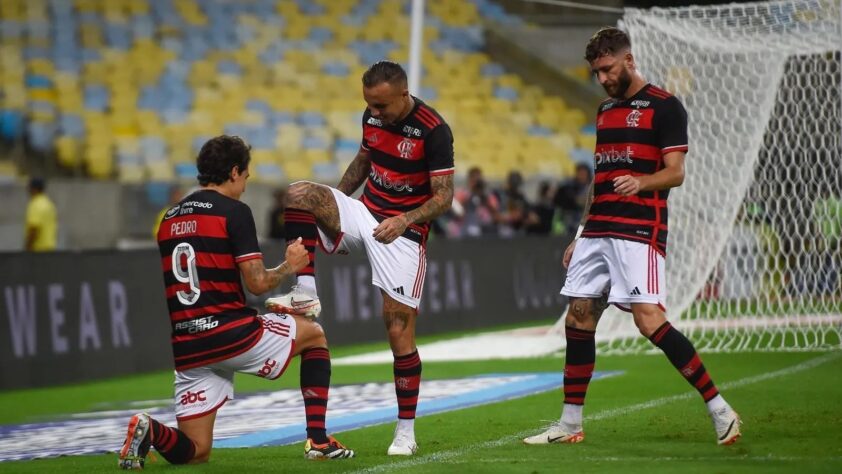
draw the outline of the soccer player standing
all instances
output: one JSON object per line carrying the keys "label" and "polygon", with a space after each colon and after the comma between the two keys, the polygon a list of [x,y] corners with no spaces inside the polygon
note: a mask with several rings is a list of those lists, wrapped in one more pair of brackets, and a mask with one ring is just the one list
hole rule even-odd
{"label": "soccer player standing", "polygon": [[[287,241],[301,237],[310,254],[310,265],[297,274],[297,284],[289,294],[267,300],[270,309],[316,317],[320,310],[314,275],[314,251],[317,240],[327,253],[365,250],[372,268],[372,283],[380,288],[383,299],[383,317],[394,358],[393,368],[398,408],[398,421],[393,442],[387,450],[388,455],[413,455],[416,451],[414,423],[422,367],[415,343],[416,318],[425,276],[426,262],[425,246],[430,221],[450,209],[453,197],[453,140],[450,128],[436,111],[419,99],[409,94],[406,73],[400,65],[389,61],[380,61],[371,66],[362,77],[363,93],[367,106],[362,119],[363,137],[359,152],[349,166],[336,189],[310,182],[296,182],[289,187],[285,219]],[[363,183],[367,182],[360,200],[349,198]]]}
{"label": "soccer player standing", "polygon": [[561,293],[571,298],[566,318],[566,358],[564,376],[564,403],[560,422],[543,433],[524,439],[526,444],[577,443],[583,441],[582,411],[595,360],[595,329],[607,302],[630,312],[639,331],[663,352],[685,379],[697,389],[705,401],[713,421],[719,444],[732,444],[740,435],[740,419],[719,393],[691,342],[668,322],[665,315],[665,294],[664,267],[667,239],[667,199],[669,190],[683,184],[685,155],[688,149],[686,112],[678,99],[666,91],[648,83],[637,71],[628,36],[618,28],[603,28],[591,38],[586,48],[586,60],[610,98],[600,104],[597,115],[597,142],[594,155],[595,174],[580,233],[565,251],[563,264],[570,267]]}
{"label": "soccer player standing", "polygon": [[162,424],[145,414],[134,415],[130,420],[127,437],[119,455],[119,466],[125,469],[142,468],[151,445],[172,464],[198,463],[207,461],[210,455],[216,411],[233,396],[233,378],[236,371],[275,380],[281,376],[293,356],[301,355],[300,378],[306,413],[307,433],[305,456],[312,459],[336,459],[353,457],[354,453],[326,434],[325,420],[331,369],[326,339],[320,326],[304,317],[281,314],[260,315],[246,304],[240,276],[251,293],[261,294],[275,288],[281,280],[308,265],[307,252],[299,239],[287,247],[284,263],[268,270],[264,267],[251,209],[239,199],[245,190],[250,158],[249,148],[239,137],[219,136],[205,143],[197,158],[198,178],[201,188],[183,199],[164,215],[157,236],[172,327],[172,344],[175,363],[175,393],[177,429]]}

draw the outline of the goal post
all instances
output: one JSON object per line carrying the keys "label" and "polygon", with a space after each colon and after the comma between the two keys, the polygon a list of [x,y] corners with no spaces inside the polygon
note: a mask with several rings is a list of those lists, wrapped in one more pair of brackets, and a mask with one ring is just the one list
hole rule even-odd
{"label": "goal post", "polygon": [[[669,194],[670,232],[667,256],[668,318],[704,351],[827,349],[842,347],[842,147],[842,71],[840,60],[842,41],[842,9],[840,0],[792,0],[698,7],[626,9],[620,26],[629,33],[637,66],[647,80],[677,94],[687,109],[690,141],[684,185]],[[637,352],[651,348],[638,334],[629,314],[608,310],[597,334],[601,352]]]}

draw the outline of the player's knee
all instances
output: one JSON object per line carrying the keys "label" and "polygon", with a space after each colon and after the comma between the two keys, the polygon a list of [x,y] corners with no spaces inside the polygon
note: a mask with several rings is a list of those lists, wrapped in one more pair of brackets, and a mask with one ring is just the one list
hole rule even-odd
{"label": "player's knee", "polygon": [[194,443],[195,447],[195,453],[193,458],[189,462],[189,464],[199,464],[208,462],[210,456],[211,450],[211,446],[209,445]]}
{"label": "player's knee", "polygon": [[315,183],[307,181],[297,181],[297,182],[290,184],[287,190],[286,199],[286,207],[297,208],[299,209],[307,207],[307,200],[305,199],[313,190]]}
{"label": "player's knee", "polygon": [[646,307],[639,309],[635,309],[634,314],[634,321],[641,335],[648,338],[664,323],[666,319],[662,312],[655,307]]}
{"label": "player's knee", "polygon": [[596,326],[596,319],[593,313],[593,302],[585,298],[571,298],[568,311],[565,320],[566,325],[577,329],[594,330]]}

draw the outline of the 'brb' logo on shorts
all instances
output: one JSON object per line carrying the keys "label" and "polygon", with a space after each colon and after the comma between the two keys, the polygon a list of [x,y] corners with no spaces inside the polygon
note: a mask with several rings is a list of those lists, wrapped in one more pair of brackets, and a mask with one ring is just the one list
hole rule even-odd
{"label": "'brb' logo on shorts", "polygon": [[189,391],[181,397],[180,402],[181,405],[186,405],[198,402],[199,401],[203,402],[206,401],[206,397],[204,396],[205,390],[202,390],[194,393]]}

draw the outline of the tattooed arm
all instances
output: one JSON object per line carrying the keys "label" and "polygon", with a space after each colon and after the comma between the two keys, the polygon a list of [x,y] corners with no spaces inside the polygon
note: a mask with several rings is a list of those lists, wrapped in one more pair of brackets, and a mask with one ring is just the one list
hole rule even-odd
{"label": "tattooed arm", "polygon": [[[589,190],[587,199],[585,204],[580,222],[580,227],[584,227],[588,218],[594,195],[594,183],[592,180]],[[568,268],[576,243],[577,238],[574,238],[565,251],[563,257],[563,267]]]}
{"label": "tattooed arm", "polygon": [[453,174],[431,177],[431,185],[432,197],[421,206],[404,214],[408,224],[427,222],[434,219],[450,209],[454,195]]}
{"label": "tattooed arm", "polygon": [[297,271],[303,268],[309,263],[309,259],[307,251],[301,242],[301,238],[299,238],[288,246],[285,254],[286,260],[276,267],[270,269],[266,269],[262,260],[258,258],[244,261],[239,263],[238,266],[243,276],[246,286],[251,293],[257,295],[264,293],[278,286],[282,280],[288,276],[294,275]]}
{"label": "tattooed arm", "polygon": [[583,208],[582,216],[580,221],[580,225],[584,226],[588,218],[591,206],[593,201],[594,195],[594,182],[592,181],[589,187],[588,195],[585,204]]}
{"label": "tattooed arm", "polygon": [[390,243],[403,234],[409,224],[427,222],[434,219],[448,210],[452,203],[454,192],[452,173],[447,175],[431,177],[431,183],[432,197],[419,207],[408,212],[384,220],[374,230],[373,235],[377,241],[384,243]]}
{"label": "tattooed arm", "polygon": [[354,193],[365,180],[370,172],[371,164],[370,158],[367,150],[360,149],[353,161],[349,165],[339,183],[337,189],[349,196]]}

